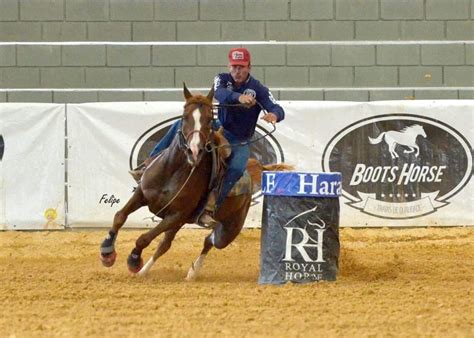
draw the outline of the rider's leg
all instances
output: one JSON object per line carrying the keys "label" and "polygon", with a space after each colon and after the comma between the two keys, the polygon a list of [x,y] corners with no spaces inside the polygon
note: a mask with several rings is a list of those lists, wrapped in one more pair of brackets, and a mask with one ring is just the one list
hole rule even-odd
{"label": "rider's leg", "polygon": [[[149,155],[149,158],[152,158],[158,155],[162,151],[170,146],[175,136],[178,132],[181,127],[181,120],[177,120],[171,127],[165,135],[155,146],[153,150]],[[129,172],[136,181],[139,182],[144,171],[149,163],[148,164],[146,159],[140,166],[134,169],[129,171]]]}
{"label": "rider's leg", "polygon": [[224,176],[222,187],[217,198],[216,205],[216,210],[221,206],[228,194],[232,189],[235,184],[242,176],[246,168],[247,162],[249,158],[250,152],[248,144],[242,146],[232,147],[232,153],[229,159],[228,163],[228,167]]}
{"label": "rider's leg", "polygon": [[227,166],[228,165],[219,194],[217,197],[212,193],[206,206],[204,212],[199,219],[199,223],[203,223],[214,227],[218,222],[213,218],[215,212],[222,204],[230,191],[231,191],[234,185],[242,176],[246,168],[246,166],[250,153],[248,145],[232,146],[232,152],[228,160]]}
{"label": "rider's leg", "polygon": [[149,156],[152,157],[156,156],[159,153],[170,146],[176,134],[177,134],[181,127],[181,121],[180,119],[173,123],[173,124],[165,135],[155,146],[153,150],[150,154]]}

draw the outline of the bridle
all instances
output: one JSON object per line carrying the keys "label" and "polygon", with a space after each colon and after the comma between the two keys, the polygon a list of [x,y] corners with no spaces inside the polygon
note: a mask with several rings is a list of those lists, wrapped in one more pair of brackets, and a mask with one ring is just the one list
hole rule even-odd
{"label": "bridle", "polygon": [[[201,130],[194,129],[185,134],[183,130],[184,122],[184,117],[182,117],[181,121],[181,127],[178,131],[179,139],[179,145],[185,152],[190,151],[189,141],[195,133],[198,133],[200,137],[204,140],[204,145],[203,149],[209,152],[208,149],[212,149],[211,145],[213,140],[212,136],[214,132],[211,125],[210,131],[209,135],[206,136]],[[213,111],[213,105],[209,105],[204,103],[200,103],[196,105],[199,110],[203,106],[207,106],[211,108],[211,111]],[[214,115],[210,122],[212,126],[213,119],[214,121]],[[187,104],[185,107],[186,108]]]}
{"label": "bridle", "polygon": [[[199,133],[205,141],[204,149],[208,152],[209,144],[211,149],[212,149],[213,140],[212,136],[214,132],[211,125],[209,136],[206,136],[202,131],[195,129],[192,130],[185,135],[183,131],[184,117],[180,120],[182,121],[181,127],[178,132],[179,138],[179,147],[184,150],[186,154],[191,150],[189,144],[189,140],[195,133]],[[197,166],[192,166],[190,171],[185,181],[180,188],[172,198],[157,212],[151,217],[144,218],[146,219],[150,219],[154,222],[156,222],[155,217],[168,207],[178,196],[184,188],[190,179],[194,172]],[[204,105],[209,106],[213,110],[213,105],[208,105],[204,103],[197,104],[198,108]],[[210,122],[212,124],[214,117],[213,117]]]}
{"label": "bridle", "polygon": [[[202,131],[195,129],[192,130],[185,135],[183,131],[184,118],[182,118],[182,124],[181,128],[178,132],[179,138],[179,146],[186,152],[190,151],[189,140],[196,132],[205,140],[204,150],[207,152],[215,152],[219,148],[223,147],[242,146],[248,145],[257,142],[275,132],[276,127],[273,123],[273,131],[268,132],[254,140],[232,144],[225,144],[217,146],[214,144],[212,136],[214,132],[212,125],[215,119],[215,112],[221,107],[247,107],[242,104],[213,104],[211,107],[212,113],[211,126],[209,135],[206,137]],[[193,174],[197,166],[193,166],[185,181],[170,201],[151,217],[148,217],[154,222],[156,222],[155,217],[168,207],[174,201],[184,188]],[[264,114],[268,113],[264,107],[257,101],[256,103],[259,105]],[[209,106],[209,105],[202,103],[198,104],[198,108],[204,105]]]}

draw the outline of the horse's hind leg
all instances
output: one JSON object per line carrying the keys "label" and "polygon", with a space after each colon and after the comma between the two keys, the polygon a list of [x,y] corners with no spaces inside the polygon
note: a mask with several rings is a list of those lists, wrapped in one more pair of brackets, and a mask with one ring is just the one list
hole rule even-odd
{"label": "horse's hind leg", "polygon": [[[224,218],[219,218],[219,214],[217,215],[220,221],[221,221],[205,239],[204,243],[204,247],[200,255],[192,265],[188,271],[186,279],[188,281],[194,280],[202,267],[206,256],[212,247],[216,247],[218,249],[222,249],[228,246],[238,235],[242,229],[249,209],[251,196],[248,196],[248,198],[240,202],[242,203],[240,208],[236,212],[231,212]],[[233,203],[237,204],[236,198],[228,197],[221,210],[225,210],[230,207]]]}
{"label": "horse's hind leg", "polygon": [[[128,257],[127,262],[129,271],[133,273],[137,273],[142,269],[143,265],[143,260],[141,256],[142,251],[160,234],[163,232],[172,231],[177,231],[181,228],[184,222],[180,222],[181,215],[175,214],[177,215],[167,216],[154,228],[143,234],[138,238],[135,244],[135,248],[132,251]],[[165,249],[166,245],[162,248]],[[165,250],[163,253],[167,251]]]}
{"label": "horse's hind leg", "polygon": [[108,234],[101,244],[100,249],[100,259],[103,265],[107,267],[111,267],[115,262],[116,256],[115,247],[115,243],[117,236],[118,232],[125,222],[130,214],[146,204],[144,198],[143,194],[140,187],[138,187],[134,194],[122,209],[121,209],[115,214],[112,229],[110,229]]}
{"label": "horse's hind leg", "polygon": [[213,246],[214,230],[212,233],[207,236],[206,237],[204,241],[204,246],[198,258],[192,264],[188,271],[187,275],[185,279],[188,281],[192,281],[196,278],[198,273],[202,267],[205,258],[210,250],[214,245]]}
{"label": "horse's hind leg", "polygon": [[399,157],[395,150],[397,144],[394,142],[389,145],[389,151],[391,155],[392,159],[398,158]]}
{"label": "horse's hind leg", "polygon": [[165,254],[170,248],[173,241],[179,229],[174,229],[165,232],[164,236],[161,240],[153,256],[152,256],[138,273],[141,277],[142,276],[146,275],[158,258]]}

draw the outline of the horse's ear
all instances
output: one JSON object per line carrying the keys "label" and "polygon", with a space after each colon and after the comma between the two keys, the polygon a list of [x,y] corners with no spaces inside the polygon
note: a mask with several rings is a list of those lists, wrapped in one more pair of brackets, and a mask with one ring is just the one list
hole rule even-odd
{"label": "horse's ear", "polygon": [[184,96],[187,101],[190,97],[192,97],[192,95],[188,89],[185,83],[183,81],[183,86]]}
{"label": "horse's ear", "polygon": [[213,101],[214,93],[214,86],[212,86],[211,89],[208,94],[207,97],[211,102]]}

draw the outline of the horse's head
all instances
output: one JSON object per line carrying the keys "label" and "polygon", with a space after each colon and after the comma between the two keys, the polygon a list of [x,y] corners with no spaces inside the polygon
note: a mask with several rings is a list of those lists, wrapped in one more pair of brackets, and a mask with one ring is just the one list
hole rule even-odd
{"label": "horse's head", "polygon": [[415,130],[416,128],[417,133],[425,138],[427,137],[427,136],[422,126],[417,124],[413,125],[413,126]]}
{"label": "horse's head", "polygon": [[182,118],[182,135],[186,144],[186,153],[188,162],[193,166],[197,166],[203,155],[207,143],[210,142],[212,129],[213,113],[212,101],[214,94],[214,88],[211,89],[207,96],[199,95],[192,95],[187,88],[184,83],[184,96],[186,101]]}

